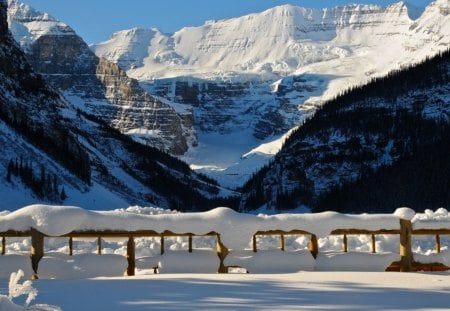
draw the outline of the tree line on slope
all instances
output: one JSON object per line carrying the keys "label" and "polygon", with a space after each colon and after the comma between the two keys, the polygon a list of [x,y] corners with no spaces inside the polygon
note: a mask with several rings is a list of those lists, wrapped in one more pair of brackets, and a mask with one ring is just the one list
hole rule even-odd
{"label": "tree line on slope", "polygon": [[64,186],[60,186],[60,184],[56,174],[47,173],[44,165],[41,165],[39,177],[35,175],[32,162],[28,160],[25,162],[22,156],[20,158],[12,159],[9,162],[7,167],[6,182],[13,183],[13,176],[20,178],[24,185],[32,190],[35,195],[40,199],[46,200],[52,202],[62,203],[67,197]]}

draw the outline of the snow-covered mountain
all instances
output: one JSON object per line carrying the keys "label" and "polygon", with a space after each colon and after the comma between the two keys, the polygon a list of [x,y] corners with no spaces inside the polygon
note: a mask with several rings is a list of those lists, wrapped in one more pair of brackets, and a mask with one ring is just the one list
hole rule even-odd
{"label": "snow-covered mountain", "polygon": [[[217,195],[219,191],[214,182],[192,172],[186,164],[156,149],[136,143],[127,136],[114,129],[105,121],[80,109],[49,84],[44,77],[34,72],[25,55],[8,30],[6,1],[2,0],[0,4],[0,145],[2,149],[0,156],[0,208],[9,210],[33,203],[42,202],[73,204],[88,208],[105,209],[128,206],[134,203],[191,209],[209,207],[208,199]],[[103,65],[112,72],[117,65]],[[126,81],[133,81],[125,77],[121,77]]]}
{"label": "snow-covered mountain", "polygon": [[142,142],[176,154],[181,154],[186,151],[189,143],[195,143],[195,137],[192,133],[191,127],[192,121],[192,113],[187,109],[177,111],[172,107],[152,97],[141,88],[136,81],[127,77],[126,73],[116,65],[98,57],[91,51],[87,45],[69,26],[44,13],[39,12],[30,7],[15,0],[9,0],[8,20],[12,34],[26,53],[28,59],[35,71],[44,75],[47,81],[65,94],[66,98],[82,110],[101,118],[122,132]]}
{"label": "snow-covered mountain", "polygon": [[349,86],[364,83],[372,78],[421,60],[446,48],[450,43],[449,0],[437,0],[421,11],[401,1],[386,7],[356,4],[328,9],[308,9],[287,5],[276,7],[263,12],[226,20],[210,21],[199,27],[186,27],[172,34],[165,34],[156,29],[133,29],[117,32],[107,41],[91,46],[96,54],[119,64],[130,76],[139,80],[144,88],[171,103],[193,108],[194,126],[199,138],[199,146],[190,149],[184,158],[196,168],[201,168],[233,186],[243,181],[243,175],[253,170],[278,151],[284,134],[290,129],[302,123],[325,100],[333,97]]}

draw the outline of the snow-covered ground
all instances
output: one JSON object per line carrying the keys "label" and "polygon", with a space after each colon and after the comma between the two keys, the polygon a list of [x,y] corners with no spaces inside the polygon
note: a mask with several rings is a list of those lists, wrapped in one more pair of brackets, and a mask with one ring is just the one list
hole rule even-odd
{"label": "snow-covered ground", "polygon": [[[184,274],[158,275],[128,278],[103,278],[83,280],[42,280],[32,283],[38,289],[38,295],[34,303],[57,305],[64,311],[77,310],[185,310],[352,310],[448,310],[450,306],[450,273],[401,273],[385,272],[377,273],[345,272],[300,272],[292,274],[257,275],[251,274]],[[0,283],[0,293],[5,294],[6,282]]]}

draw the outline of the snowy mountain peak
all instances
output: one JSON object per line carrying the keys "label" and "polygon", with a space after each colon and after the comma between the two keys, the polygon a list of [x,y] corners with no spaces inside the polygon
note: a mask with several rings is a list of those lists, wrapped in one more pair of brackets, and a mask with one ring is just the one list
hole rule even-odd
{"label": "snowy mountain peak", "polygon": [[240,17],[206,22],[203,26],[182,28],[171,36],[163,34],[156,30],[140,30],[134,29],[115,33],[110,40],[92,46],[96,54],[118,63],[134,77],[141,80],[151,80],[155,78],[189,75],[197,74],[203,77],[205,72],[232,72],[273,73],[290,74],[308,64],[349,56],[348,47],[362,42],[366,45],[374,45],[373,40],[384,39],[379,35],[401,32],[420,16],[422,11],[402,1],[386,7],[366,4],[352,4],[341,7],[318,9],[310,9],[287,4],[275,7],[259,13],[255,13]]}
{"label": "snowy mountain peak", "polygon": [[[152,39],[161,34],[160,30],[154,29],[132,28],[133,29],[119,31],[113,34],[109,40],[98,44],[96,48],[103,57],[118,63],[124,68],[134,68],[143,65],[143,60],[148,54],[148,48],[151,44]],[[116,48],[113,50],[109,49],[112,45]],[[127,59],[122,63],[121,59]]]}
{"label": "snowy mountain peak", "polygon": [[49,14],[40,12],[31,7],[16,0],[8,0],[8,22],[9,24],[15,39],[19,42],[23,49],[27,50],[31,44],[43,35],[56,35],[60,36],[65,35],[76,35],[72,28],[56,19]]}

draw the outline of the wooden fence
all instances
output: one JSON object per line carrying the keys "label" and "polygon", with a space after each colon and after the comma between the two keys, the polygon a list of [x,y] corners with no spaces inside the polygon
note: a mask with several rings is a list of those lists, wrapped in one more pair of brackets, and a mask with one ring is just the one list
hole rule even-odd
{"label": "wooden fence", "polygon": [[[37,280],[39,263],[44,255],[44,248],[45,238],[68,238],[69,250],[69,255],[73,256],[73,238],[97,238],[97,254],[102,255],[102,238],[127,238],[127,265],[126,275],[131,276],[135,275],[135,237],[151,237],[160,239],[160,254],[163,255],[165,251],[165,238],[172,237],[188,237],[188,253],[193,251],[192,237],[203,236],[215,237],[217,253],[220,263],[217,272],[222,273],[228,273],[228,267],[223,263],[230,250],[222,243],[220,232],[211,232],[201,235],[190,233],[177,233],[169,231],[159,232],[151,230],[129,231],[113,231],[107,230],[97,231],[93,230],[72,232],[59,236],[48,236],[32,228],[27,231],[12,231],[0,232],[2,239],[1,254],[5,256],[7,238],[31,237],[31,248],[30,255],[33,274],[32,278]],[[436,246],[436,252],[440,253],[441,248],[440,235],[450,235],[450,229],[423,229],[413,230],[411,221],[400,219],[400,230],[381,230],[339,229],[332,231],[330,235],[338,235],[343,237],[342,252],[348,252],[348,242],[347,237],[353,235],[367,235],[371,237],[371,252],[376,254],[376,235],[399,235],[400,239],[399,247],[400,261],[391,264],[385,271],[399,271],[406,272],[422,270],[427,271],[435,271],[450,270],[450,268],[440,263],[431,263],[426,264],[413,261],[412,240],[412,235],[430,235],[435,236]],[[301,230],[292,230],[288,231],[278,230],[258,231],[253,234],[252,248],[253,252],[258,252],[257,241],[257,236],[280,236],[280,250],[285,252],[285,235],[306,235],[310,237],[309,244],[309,251],[313,257],[317,258],[319,251],[317,236],[309,232]]]}

